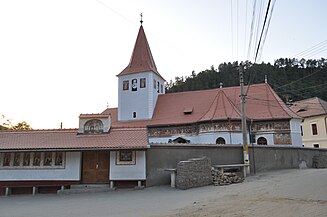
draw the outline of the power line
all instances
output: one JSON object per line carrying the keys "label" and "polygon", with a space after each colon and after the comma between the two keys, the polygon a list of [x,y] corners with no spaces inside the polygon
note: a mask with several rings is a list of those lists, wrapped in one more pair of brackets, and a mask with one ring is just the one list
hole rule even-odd
{"label": "power line", "polygon": [[233,43],[234,39],[233,34],[233,0],[229,1],[231,2],[231,6],[230,9],[231,7],[230,13],[231,11],[231,32],[232,38],[231,36],[232,42],[232,60],[234,56],[234,47]]}
{"label": "power line", "polygon": [[251,26],[250,31],[249,42],[247,56],[248,61],[250,58],[251,49],[252,45],[253,35],[255,22],[255,18],[256,4],[256,0],[254,0],[253,4],[252,15]]}
{"label": "power line", "polygon": [[292,56],[298,56],[305,55],[310,52],[311,52],[320,47],[325,45],[326,43],[327,45],[327,40],[323,41],[309,48],[294,55]]}
{"label": "power line", "polygon": [[268,3],[268,4],[265,17],[262,29],[260,36],[260,37],[257,48],[255,58],[255,63],[257,60],[258,54],[261,43],[262,38],[263,34],[266,24],[267,19],[270,6],[271,2],[271,0],[269,0]]}
{"label": "power line", "polygon": [[268,18],[267,28],[265,29],[265,33],[264,33],[262,46],[259,49],[258,61],[259,60],[261,59],[261,57],[263,49],[266,39],[268,32],[269,26],[270,28],[270,23],[272,16],[274,7],[276,0],[273,0],[273,1],[270,12],[269,19]]}
{"label": "power line", "polygon": [[287,86],[291,85],[292,84],[302,80],[311,76],[319,72],[324,69],[326,68],[322,68],[308,75],[296,80],[289,83],[276,88],[277,89]]}

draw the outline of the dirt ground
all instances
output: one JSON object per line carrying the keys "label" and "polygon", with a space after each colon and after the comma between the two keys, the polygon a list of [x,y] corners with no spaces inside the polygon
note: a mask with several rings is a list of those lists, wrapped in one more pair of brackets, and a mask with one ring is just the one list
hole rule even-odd
{"label": "dirt ground", "polygon": [[21,217],[25,216],[42,217],[53,217],[57,216],[64,217],[100,217],[104,216],[123,217],[133,216],[179,217],[217,216],[226,217],[262,217],[266,216],[275,217],[306,217],[327,216],[327,169],[306,169],[304,170],[287,170],[262,173],[248,178],[243,183],[226,186],[210,186],[186,190],[173,189],[168,186],[153,187],[142,190],[120,190],[101,193],[68,195],[40,194],[35,196],[27,195],[14,195],[7,197],[0,197],[0,217]]}

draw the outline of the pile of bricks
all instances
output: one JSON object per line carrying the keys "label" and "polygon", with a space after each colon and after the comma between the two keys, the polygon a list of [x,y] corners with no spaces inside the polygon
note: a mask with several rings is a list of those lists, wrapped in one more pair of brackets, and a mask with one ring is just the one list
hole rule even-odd
{"label": "pile of bricks", "polygon": [[211,160],[208,158],[205,157],[201,158],[196,158],[190,159],[186,161],[181,161],[177,164],[176,177],[176,187],[182,189],[186,189],[203,186],[210,185],[212,184],[211,167]]}
{"label": "pile of bricks", "polygon": [[327,156],[319,155],[317,155],[313,157],[313,168],[327,168]]}
{"label": "pile of bricks", "polygon": [[243,182],[244,179],[239,176],[235,173],[233,172],[229,172],[223,173],[216,169],[212,169],[211,173],[212,175],[213,185],[215,186],[230,185],[230,184]]}

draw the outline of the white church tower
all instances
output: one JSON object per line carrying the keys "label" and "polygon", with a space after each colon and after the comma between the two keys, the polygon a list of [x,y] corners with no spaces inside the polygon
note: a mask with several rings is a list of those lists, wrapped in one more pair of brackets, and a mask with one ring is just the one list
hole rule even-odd
{"label": "white church tower", "polygon": [[158,72],[142,25],[142,19],[141,24],[130,61],[128,65],[121,73],[117,75],[118,79],[118,121],[139,120],[144,120],[151,119],[157,100],[159,94],[164,94],[165,92],[164,84],[165,80]]}

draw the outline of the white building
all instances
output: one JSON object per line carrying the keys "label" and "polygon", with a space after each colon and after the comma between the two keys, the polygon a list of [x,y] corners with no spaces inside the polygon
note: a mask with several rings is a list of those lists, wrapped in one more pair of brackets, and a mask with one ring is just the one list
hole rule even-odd
{"label": "white building", "polygon": [[[164,79],[158,72],[143,29],[141,24],[131,59],[128,65],[118,76],[119,99],[118,108],[108,108],[100,114],[81,114],[78,129],[62,130],[1,131],[0,132],[0,194],[4,194],[11,190],[18,191],[23,187],[29,187],[34,186],[33,191],[39,191],[56,190],[62,186],[68,187],[74,184],[110,184],[110,186],[144,186],[146,182],[146,150],[152,145],[159,143],[179,143],[223,145],[242,143],[240,103],[239,95],[240,91],[239,87],[230,87],[207,90],[165,94]],[[289,109],[282,101],[268,84],[251,85],[247,95],[247,112],[248,128],[254,143],[260,145],[289,145],[298,146],[302,145],[300,128],[301,118]]]}

